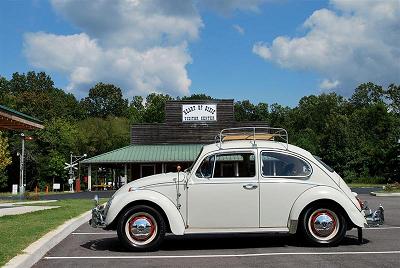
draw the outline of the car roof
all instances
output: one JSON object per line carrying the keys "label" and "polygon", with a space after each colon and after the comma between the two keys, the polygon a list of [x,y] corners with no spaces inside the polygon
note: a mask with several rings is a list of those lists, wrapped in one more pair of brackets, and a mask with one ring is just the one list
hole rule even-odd
{"label": "car roof", "polygon": [[312,158],[313,157],[311,153],[301,148],[294,145],[284,143],[275,141],[258,140],[252,141],[254,140],[238,140],[234,141],[226,141],[219,143],[219,142],[203,146],[203,154],[206,154],[210,152],[217,151],[221,151],[231,149],[252,149],[256,148],[261,149],[267,149],[278,150],[295,153],[304,156],[308,158]]}

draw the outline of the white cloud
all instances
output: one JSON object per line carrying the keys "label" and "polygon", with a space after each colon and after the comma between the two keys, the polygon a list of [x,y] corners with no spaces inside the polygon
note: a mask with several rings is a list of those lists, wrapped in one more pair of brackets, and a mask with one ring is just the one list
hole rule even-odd
{"label": "white cloud", "polygon": [[261,42],[257,42],[257,43],[253,45],[253,47],[252,52],[266,60],[271,59],[271,52],[268,46]]}
{"label": "white cloud", "polygon": [[187,49],[187,42],[197,39],[203,23],[194,6],[190,1],[139,0],[106,0],[100,1],[52,0],[53,7],[69,21],[83,31],[79,34],[67,35],[58,35],[40,32],[24,34],[24,53],[29,61],[33,66],[61,73],[67,76],[69,80],[67,89],[82,96],[86,95],[86,91],[97,82],[113,83],[125,90],[125,95],[132,96],[137,94],[144,95],[154,91],[178,95],[188,94],[191,82],[186,69],[187,64],[191,63],[191,58]]}
{"label": "white cloud", "polygon": [[340,83],[338,80],[336,80],[332,81],[327,79],[325,79],[320,83],[319,88],[323,90],[331,90],[337,88]]}
{"label": "white cloud", "polygon": [[[198,39],[200,30],[204,26],[198,11],[198,6],[202,6],[224,13],[239,10],[257,11],[259,5],[265,0],[225,0],[221,1],[201,0],[144,0],[103,0],[99,1],[83,0],[51,0],[52,5],[56,12],[79,29],[81,33],[69,35],[58,35],[51,33],[38,32],[24,34],[24,53],[31,65],[42,68],[50,72],[58,72],[68,77],[69,83],[67,89],[84,97],[87,90],[97,82],[113,83],[125,90],[125,95],[130,96],[138,94],[145,95],[154,91],[178,95],[188,94],[191,82],[186,69],[192,60],[187,48],[187,44]],[[240,32],[245,32],[240,28],[236,28]]]}
{"label": "white cloud", "polygon": [[400,83],[400,6],[397,1],[360,1],[334,0],[330,2],[333,9],[321,9],[316,11],[305,21],[303,25],[307,32],[304,36],[291,38],[283,36],[276,37],[270,45],[258,42],[253,47],[253,52],[266,60],[272,61],[285,68],[308,70],[315,71],[325,78],[319,88],[324,89],[334,89],[346,94],[355,87],[358,83],[370,81],[385,85],[389,83]]}
{"label": "white cloud", "polygon": [[161,44],[169,45],[178,43],[183,41],[196,39],[199,34],[199,30],[203,25],[202,21],[194,5],[191,1],[173,0],[148,0],[144,1],[136,0],[114,0],[92,1],[70,0],[52,0],[53,7],[69,21],[93,38],[98,39],[102,46],[133,46],[138,49]]}
{"label": "white cloud", "polygon": [[232,26],[239,34],[244,35],[245,33],[245,32],[244,28],[237,24],[235,24]]}
{"label": "white cloud", "polygon": [[113,83],[125,89],[125,93],[129,96],[137,94],[144,95],[152,91],[158,91],[175,95],[183,95],[187,94],[191,82],[184,67],[192,61],[186,50],[185,44],[166,47],[153,47],[146,50],[140,51],[130,47],[102,49],[97,42],[91,39],[85,34],[67,35],[67,36],[42,33],[31,33],[25,35],[25,46],[24,51],[30,61],[34,66],[63,73],[69,76],[70,85],[66,88],[74,92],[86,91],[88,87],[100,81],[108,83]]}

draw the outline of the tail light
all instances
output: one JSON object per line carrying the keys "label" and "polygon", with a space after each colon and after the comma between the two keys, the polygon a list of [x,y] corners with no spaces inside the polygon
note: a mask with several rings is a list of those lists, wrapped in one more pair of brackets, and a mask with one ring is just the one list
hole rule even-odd
{"label": "tail light", "polygon": [[362,209],[364,208],[364,204],[361,199],[357,196],[356,197],[356,198],[359,204],[361,210]]}

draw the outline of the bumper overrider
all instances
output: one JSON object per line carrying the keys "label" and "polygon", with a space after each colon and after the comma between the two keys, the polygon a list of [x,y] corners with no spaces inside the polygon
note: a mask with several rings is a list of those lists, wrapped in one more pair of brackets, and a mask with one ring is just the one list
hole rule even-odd
{"label": "bumper overrider", "polygon": [[105,228],[106,226],[105,221],[108,209],[111,204],[111,199],[108,201],[106,205],[99,205],[98,202],[98,198],[96,195],[94,199],[96,203],[94,208],[92,210],[92,217],[89,221],[89,225],[94,228]]}
{"label": "bumper overrider", "polygon": [[384,209],[382,205],[381,205],[375,210],[370,209],[367,201],[364,201],[362,204],[362,212],[367,221],[368,225],[367,227],[376,227],[382,225],[384,222]]}

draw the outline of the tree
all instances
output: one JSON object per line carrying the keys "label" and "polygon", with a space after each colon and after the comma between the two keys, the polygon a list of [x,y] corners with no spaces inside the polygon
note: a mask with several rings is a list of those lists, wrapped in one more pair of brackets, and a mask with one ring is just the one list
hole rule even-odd
{"label": "tree", "polygon": [[82,113],[78,105],[76,98],[70,93],[66,93],[62,90],[54,87],[54,83],[50,77],[43,72],[37,73],[33,72],[29,72],[26,74],[13,73],[11,81],[1,77],[0,80],[0,99],[2,104],[19,111],[33,116],[42,120],[46,120],[57,117],[63,117],[73,119],[79,119],[82,117]]}
{"label": "tree", "polygon": [[182,97],[182,100],[210,100],[214,99],[212,97],[205,94],[193,94],[189,96],[186,96]]}
{"label": "tree", "polygon": [[144,108],[145,110],[144,104],[143,97],[139,96],[134,96],[129,106],[128,111],[128,118],[130,119],[130,123],[134,124],[139,123],[143,121],[142,116],[143,118]]}
{"label": "tree", "polygon": [[142,123],[159,123],[164,122],[165,118],[165,105],[166,101],[174,99],[172,97],[167,94],[166,95],[162,94],[152,93],[147,96],[145,105],[144,110],[142,116]]}
{"label": "tree", "polygon": [[256,105],[252,104],[249,100],[245,100],[243,101],[239,101],[234,104],[235,118],[236,121],[267,121],[269,117],[268,106],[268,104],[264,103],[260,103]]}
{"label": "tree", "polygon": [[3,189],[7,187],[7,181],[8,179],[5,173],[5,170],[7,166],[11,164],[11,158],[10,154],[8,150],[8,140],[7,138],[3,136],[2,132],[0,130],[0,189]]}
{"label": "tree", "polygon": [[388,98],[390,102],[390,106],[393,112],[397,113],[398,115],[400,112],[400,86],[398,85],[391,84],[388,88],[387,92]]}
{"label": "tree", "polygon": [[129,120],[125,118],[109,117],[105,119],[101,118],[88,118],[82,121],[78,122],[77,127],[79,133],[77,136],[77,144],[75,148],[79,153],[86,153],[90,156],[97,155],[103,153],[129,145],[130,137],[130,127]]}
{"label": "tree", "polygon": [[114,116],[119,117],[127,115],[128,107],[128,100],[123,98],[122,90],[114,85],[110,84],[99,83],[92,87],[89,91],[89,96],[81,100],[81,105],[85,112],[87,116],[92,117],[98,117],[105,118],[109,116]]}
{"label": "tree", "polygon": [[350,99],[351,104],[356,107],[365,107],[371,104],[372,104],[385,101],[384,100],[385,92],[382,86],[376,85],[370,82],[366,83],[364,83],[359,85],[355,90],[355,91]]}

